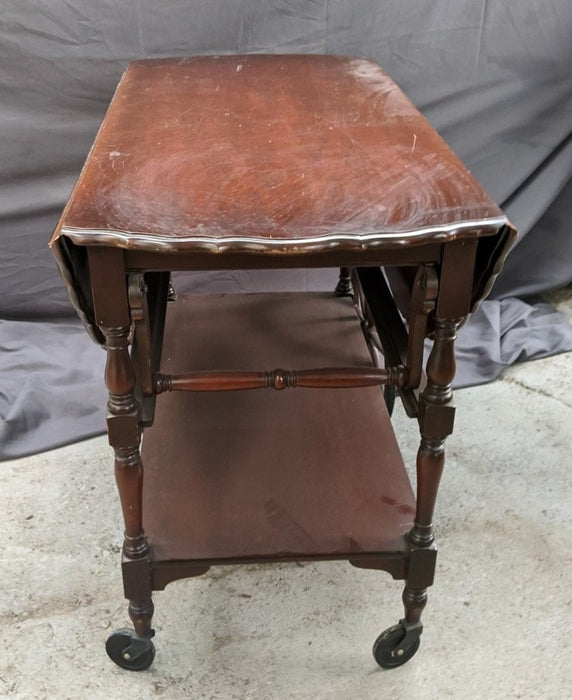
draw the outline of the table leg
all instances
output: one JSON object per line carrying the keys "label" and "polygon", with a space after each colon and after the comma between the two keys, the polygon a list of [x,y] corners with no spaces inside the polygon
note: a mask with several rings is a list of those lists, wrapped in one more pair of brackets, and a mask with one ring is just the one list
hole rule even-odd
{"label": "table leg", "polygon": [[140,432],[139,408],[135,396],[135,373],[129,353],[129,326],[115,328],[101,327],[106,339],[107,359],[105,379],[109,393],[107,422],[109,441],[115,452],[115,474],[124,518],[125,530],[123,549],[123,563],[125,595],[129,600],[129,614],[134,626],[135,634],[130,630],[120,630],[111,635],[107,643],[108,654],[117,663],[126,669],[141,670],[149,666],[154,656],[154,649],[150,640],[153,635],[151,624],[153,613],[152,593],[149,558],[150,550],[142,525],[142,499],[143,467],[139,450]]}
{"label": "table leg", "polygon": [[338,283],[335,290],[336,296],[352,296],[353,294],[352,275],[350,267],[341,267],[340,270]]}
{"label": "table leg", "polygon": [[446,437],[452,433],[455,409],[453,404],[452,384],[455,373],[454,343],[457,329],[462,319],[444,319],[436,318],[433,347],[427,363],[427,385],[420,397],[419,408],[419,419],[421,440],[417,456],[417,502],[414,526],[408,535],[409,561],[406,584],[403,594],[405,616],[403,620],[380,635],[374,645],[374,657],[382,667],[393,667],[403,664],[414,655],[419,646],[419,638],[422,631],[421,615],[427,601],[427,589],[433,582],[436,557],[436,550],[433,526],[433,514],[440,480],[444,465],[444,449]]}

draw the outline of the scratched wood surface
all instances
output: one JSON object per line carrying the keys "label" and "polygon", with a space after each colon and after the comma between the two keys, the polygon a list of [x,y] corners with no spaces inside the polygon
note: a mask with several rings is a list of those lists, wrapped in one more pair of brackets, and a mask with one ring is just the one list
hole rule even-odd
{"label": "scratched wood surface", "polygon": [[65,234],[77,244],[106,244],[152,250],[181,250],[281,252],[388,246],[495,233],[507,222],[500,210],[393,81],[372,61],[332,56],[275,56],[251,55],[151,60],[132,63],[122,79],[86,165],[53,238]]}

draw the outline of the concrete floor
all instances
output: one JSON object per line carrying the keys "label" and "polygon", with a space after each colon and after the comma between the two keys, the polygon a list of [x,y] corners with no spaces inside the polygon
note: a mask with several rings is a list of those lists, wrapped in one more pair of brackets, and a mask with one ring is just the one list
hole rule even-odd
{"label": "concrete floor", "polygon": [[[121,526],[109,451],[104,437],[26,459],[3,463],[0,469],[0,527],[4,543],[0,558],[0,696],[20,698],[215,698],[220,699],[361,698],[527,698],[572,698],[572,447],[572,353],[514,367],[493,384],[456,392],[457,425],[448,445],[447,462],[435,519],[440,551],[436,581],[424,617],[425,627],[419,652],[406,666],[383,672],[371,657],[371,645],[378,633],[401,617],[401,585],[382,572],[359,570],[343,563],[214,568],[202,578],[174,583],[155,595],[157,656],[151,670],[137,674],[118,669],[105,656],[104,644],[109,631],[127,624],[118,561]],[[413,464],[417,441],[415,425],[398,412],[395,421],[408,464]],[[572,316],[571,293],[558,297],[561,306]]]}

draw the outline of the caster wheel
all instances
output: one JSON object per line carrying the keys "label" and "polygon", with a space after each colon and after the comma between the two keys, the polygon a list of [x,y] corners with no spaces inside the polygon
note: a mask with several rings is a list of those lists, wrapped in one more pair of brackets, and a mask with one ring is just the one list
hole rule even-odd
{"label": "caster wheel", "polygon": [[106,651],[111,660],[122,668],[129,670],[138,671],[147,669],[153,662],[155,655],[155,648],[151,639],[138,637],[134,631],[130,629],[121,629],[113,633],[108,639],[106,643]]}
{"label": "caster wheel", "polygon": [[382,668],[393,668],[402,665],[412,658],[419,648],[420,642],[419,636],[416,636],[410,644],[402,645],[405,640],[406,634],[406,630],[400,623],[384,631],[376,640],[373,647],[373,654],[376,661]]}

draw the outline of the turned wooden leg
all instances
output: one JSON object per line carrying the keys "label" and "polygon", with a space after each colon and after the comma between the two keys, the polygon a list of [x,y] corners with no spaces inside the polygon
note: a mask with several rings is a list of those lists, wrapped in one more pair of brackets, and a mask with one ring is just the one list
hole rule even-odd
{"label": "turned wooden leg", "polygon": [[136,634],[140,637],[152,637],[154,633],[151,626],[152,619],[154,611],[154,606],[151,598],[139,601],[137,600],[130,600],[128,609],[129,615],[134,627]]}
{"label": "turned wooden leg", "polygon": [[434,344],[427,363],[427,385],[421,396],[419,417],[421,440],[417,458],[417,497],[416,514],[412,530],[408,533],[409,557],[406,585],[402,597],[406,616],[396,625],[383,632],[375,642],[373,651],[376,661],[383,667],[389,668],[402,665],[415,654],[419,646],[422,629],[421,616],[427,602],[427,589],[433,582],[437,550],[434,542],[433,515],[438,488],[444,464],[444,451],[445,439],[453,430],[454,408],[452,401],[452,383],[455,373],[454,342],[458,325],[462,319],[435,319]]}
{"label": "turned wooden leg", "polygon": [[94,245],[88,252],[94,307],[97,323],[104,337],[107,354],[105,381],[109,393],[107,419],[108,437],[115,454],[115,473],[123,514],[125,530],[122,558],[123,582],[126,597],[130,600],[129,613],[135,629],[119,629],[107,637],[106,652],[114,662],[125,669],[140,670],[148,668],[153,660],[155,653],[152,637],[151,621],[153,612],[150,549],[143,530],[142,519],[142,499],[143,469],[139,449],[141,433],[141,415],[135,393],[136,376],[129,349],[132,318],[123,250]]}
{"label": "turned wooden leg", "polygon": [[103,328],[108,356],[105,373],[105,379],[109,394],[107,423],[109,441],[115,452],[115,473],[125,524],[124,554],[130,558],[138,558],[146,555],[149,549],[142,527],[142,492],[143,470],[139,449],[140,437],[139,411],[134,392],[135,388],[135,373],[129,354],[128,343],[129,327],[120,328]]}
{"label": "turned wooden leg", "polygon": [[420,398],[420,423],[421,441],[417,456],[417,504],[414,525],[408,536],[411,558],[408,577],[403,596],[407,623],[418,624],[427,599],[426,588],[432,584],[436,555],[435,537],[433,527],[433,515],[439,485],[444,465],[446,437],[453,431],[454,413],[452,386],[456,368],[454,352],[454,344],[457,328],[462,319],[435,319],[434,344],[427,363],[427,385]]}
{"label": "turned wooden leg", "polygon": [[139,450],[140,436],[139,410],[135,396],[135,374],[129,353],[129,327],[103,328],[108,356],[105,374],[105,379],[109,394],[107,422],[109,441],[115,452],[115,474],[123,513],[125,529],[123,552],[124,585],[126,597],[130,599],[129,612],[138,636],[147,637],[152,636],[151,623],[153,611],[149,570],[149,547],[142,525],[142,501],[143,467]]}
{"label": "turned wooden leg", "polygon": [[351,276],[351,269],[347,267],[340,267],[339,279],[334,293],[338,296],[353,296],[353,288]]}

